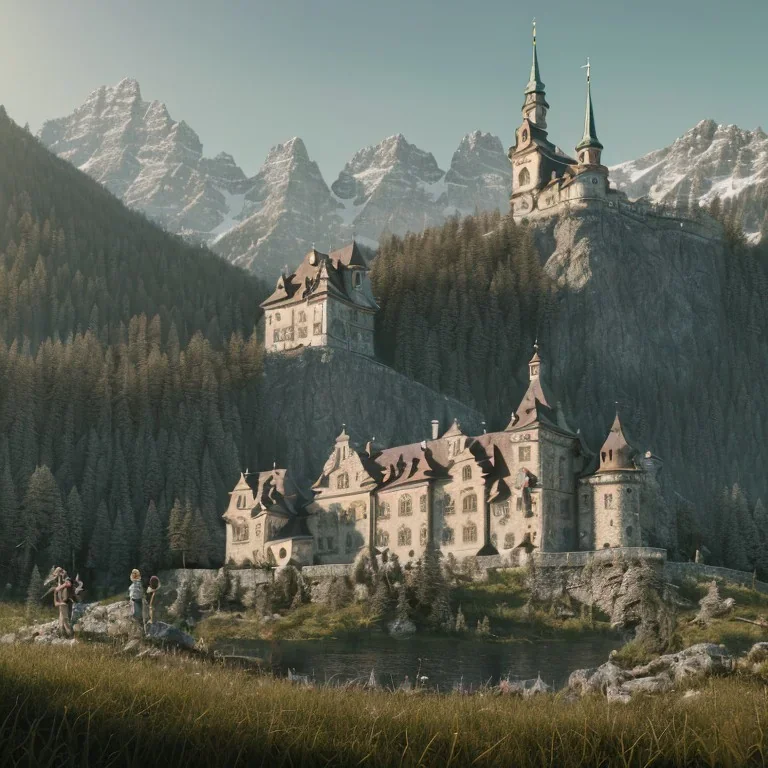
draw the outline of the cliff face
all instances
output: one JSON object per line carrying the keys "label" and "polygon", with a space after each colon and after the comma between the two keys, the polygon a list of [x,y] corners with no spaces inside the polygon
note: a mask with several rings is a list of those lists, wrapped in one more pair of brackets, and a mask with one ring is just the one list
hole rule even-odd
{"label": "cliff face", "polygon": [[432,419],[439,419],[441,435],[456,417],[467,435],[482,433],[481,414],[451,398],[436,392],[375,361],[353,353],[339,350],[307,349],[300,352],[268,356],[265,363],[262,419],[263,433],[271,438],[260,446],[260,462],[265,465],[274,460],[280,466],[286,466],[305,489],[318,477],[344,424],[353,441],[362,447],[372,436],[381,447],[417,442],[430,437]]}
{"label": "cliff face", "polygon": [[768,431],[761,415],[768,412],[768,393],[764,373],[768,316],[761,295],[762,274],[734,264],[738,259],[727,251],[717,223],[626,215],[607,209],[541,220],[531,224],[546,270],[559,286],[558,305],[540,336],[550,382],[566,407],[573,427],[581,427],[591,449],[598,452],[617,407],[636,447],[653,452],[665,461],[661,477],[668,499],[679,501],[672,490],[691,500],[699,510],[708,509],[709,520],[699,519],[708,548],[717,549],[728,531],[713,510],[722,488],[739,482],[752,500],[766,493]]}

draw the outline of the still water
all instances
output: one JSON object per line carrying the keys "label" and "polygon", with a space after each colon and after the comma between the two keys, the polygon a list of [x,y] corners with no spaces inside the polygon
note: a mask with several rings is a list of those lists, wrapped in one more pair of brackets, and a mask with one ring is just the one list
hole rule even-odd
{"label": "still water", "polygon": [[379,686],[398,687],[407,675],[410,681],[426,675],[425,685],[442,690],[450,690],[460,685],[469,690],[485,684],[496,684],[503,678],[525,680],[540,674],[545,683],[561,688],[574,669],[599,665],[606,661],[611,650],[621,645],[621,640],[610,636],[569,641],[551,640],[499,644],[459,639],[416,636],[405,638],[371,636],[353,640],[283,641],[273,644],[261,641],[225,641],[217,644],[216,649],[221,653],[259,657],[272,666],[274,673],[287,675],[289,669],[298,675],[305,675],[315,682],[340,684],[353,680],[367,681],[373,669]]}

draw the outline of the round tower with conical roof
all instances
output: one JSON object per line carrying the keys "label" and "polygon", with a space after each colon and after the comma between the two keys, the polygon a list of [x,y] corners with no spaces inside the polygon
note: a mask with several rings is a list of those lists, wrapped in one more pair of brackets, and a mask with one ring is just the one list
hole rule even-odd
{"label": "round tower with conical roof", "polygon": [[[579,502],[581,514],[591,507],[592,531],[582,525],[581,533],[587,533],[580,542],[580,548],[589,550],[618,547],[638,547],[642,545],[640,517],[640,497],[645,475],[642,465],[634,460],[640,453],[627,440],[620,418],[617,412],[609,433],[599,453],[599,465],[594,474],[582,480]],[[589,515],[580,514],[581,521]]]}

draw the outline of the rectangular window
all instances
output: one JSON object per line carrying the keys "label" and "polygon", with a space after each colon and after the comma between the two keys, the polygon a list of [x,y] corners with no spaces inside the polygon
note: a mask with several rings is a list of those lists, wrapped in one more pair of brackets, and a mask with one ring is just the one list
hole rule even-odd
{"label": "rectangular window", "polygon": [[300,326],[298,329],[298,337],[301,339],[306,338],[308,335],[308,330],[305,326]]}
{"label": "rectangular window", "polygon": [[273,333],[273,342],[277,342],[280,340],[280,336],[279,329],[275,329]]}
{"label": "rectangular window", "polygon": [[298,316],[298,321],[301,322],[306,322],[307,319],[306,312],[302,310],[303,311],[299,311]]}
{"label": "rectangular window", "polygon": [[613,494],[604,494],[604,509],[613,509]]}
{"label": "rectangular window", "polygon": [[520,446],[518,450],[518,460],[522,462],[531,460],[531,446]]}
{"label": "rectangular window", "polygon": [[316,322],[313,326],[313,335],[321,335],[322,333],[322,323],[320,322]]}
{"label": "rectangular window", "polygon": [[516,511],[519,511],[518,512],[523,510],[523,500],[522,496],[520,496],[516,498]]}
{"label": "rectangular window", "polygon": [[286,340],[293,341],[294,339],[294,330],[293,326],[284,329],[284,336]]}

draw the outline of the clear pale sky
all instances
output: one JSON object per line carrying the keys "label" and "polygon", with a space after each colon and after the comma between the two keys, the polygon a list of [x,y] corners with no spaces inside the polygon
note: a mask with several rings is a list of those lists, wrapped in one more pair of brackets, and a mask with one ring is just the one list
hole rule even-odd
{"label": "clear pale sky", "polygon": [[768,90],[766,79],[768,0],[550,0],[546,3],[493,0],[207,0],[0,0],[0,101],[16,121],[37,130],[45,119],[70,113],[93,89],[128,76],[138,79],[144,100],[164,100],[173,118],[187,121],[200,135],[206,156],[227,150],[249,175],[257,170],[270,146],[298,134],[330,183],[353,152],[397,132],[434,155],[445,169],[462,135],[477,128],[499,135],[505,146],[512,142],[530,66],[530,21],[536,15],[541,69],[550,105],[550,138],[568,151],[579,141],[583,124],[584,58],[591,56],[597,127],[607,164],[616,163],[667,144],[699,120],[707,117],[746,128],[768,127]]}

